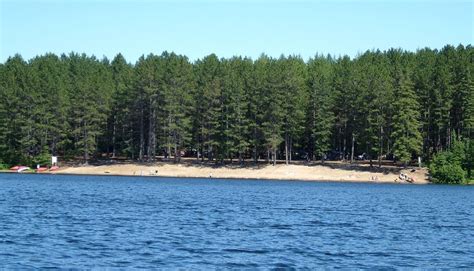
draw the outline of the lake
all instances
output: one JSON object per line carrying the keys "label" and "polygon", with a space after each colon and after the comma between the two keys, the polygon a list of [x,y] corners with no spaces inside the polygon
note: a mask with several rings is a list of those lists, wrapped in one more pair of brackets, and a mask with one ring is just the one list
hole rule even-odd
{"label": "lake", "polygon": [[65,268],[86,267],[190,269],[207,269],[240,268],[249,269],[339,267],[363,268],[410,267],[433,268],[472,268],[474,264],[473,250],[474,246],[474,186],[418,185],[240,180],[160,178],[154,177],[74,176],[54,175],[0,174],[0,268],[36,268],[59,267]]}

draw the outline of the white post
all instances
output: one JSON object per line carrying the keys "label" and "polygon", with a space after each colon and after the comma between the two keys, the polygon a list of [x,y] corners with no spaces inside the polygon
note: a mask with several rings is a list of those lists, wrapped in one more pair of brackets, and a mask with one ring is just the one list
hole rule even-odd
{"label": "white post", "polygon": [[57,164],[57,156],[52,156],[51,159],[51,166],[56,166]]}

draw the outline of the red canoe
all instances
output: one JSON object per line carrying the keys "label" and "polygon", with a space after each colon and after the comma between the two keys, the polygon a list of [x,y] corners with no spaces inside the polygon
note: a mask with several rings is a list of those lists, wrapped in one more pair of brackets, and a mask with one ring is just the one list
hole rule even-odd
{"label": "red canoe", "polygon": [[50,171],[58,170],[59,168],[59,166],[52,166],[50,169]]}
{"label": "red canoe", "polygon": [[43,172],[48,170],[48,168],[44,167],[39,167],[41,168],[37,168],[36,171],[37,172]]}

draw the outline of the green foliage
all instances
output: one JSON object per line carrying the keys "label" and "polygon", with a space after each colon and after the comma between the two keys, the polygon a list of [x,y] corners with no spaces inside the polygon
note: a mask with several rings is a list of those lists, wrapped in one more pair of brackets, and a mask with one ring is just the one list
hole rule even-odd
{"label": "green foliage", "polygon": [[315,59],[311,59],[308,64],[308,69],[309,77],[308,81],[309,99],[306,108],[306,130],[308,141],[307,143],[309,156],[321,158],[331,149],[331,142],[332,128],[334,124],[334,114],[331,110],[334,102],[332,91],[333,90],[332,83],[333,77],[332,58],[316,57]]}
{"label": "green foliage", "polygon": [[212,54],[196,62],[195,67],[195,71],[197,83],[194,95],[194,107],[192,112],[194,125],[196,125],[194,138],[195,138],[197,148],[201,154],[203,159],[205,154],[210,161],[217,155],[219,159],[225,152],[225,147],[223,133],[224,128],[220,116],[223,109],[222,82],[222,66],[216,55]]}
{"label": "green foliage", "polygon": [[421,150],[422,144],[422,140],[420,131],[419,114],[418,108],[419,106],[409,77],[401,71],[399,71],[395,80],[395,92],[396,98],[393,105],[394,109],[392,138],[395,140],[393,148],[395,157],[400,161],[406,164],[409,162],[414,155],[418,155]]}
{"label": "green foliage", "polygon": [[463,168],[467,171],[467,178],[471,180],[471,181],[474,180],[474,170],[473,172],[474,166],[474,139],[468,139],[470,140],[466,140],[464,147],[465,147],[465,158],[463,162],[462,163]]}
{"label": "green foliage", "polygon": [[436,183],[459,184],[464,182],[466,173],[465,172],[460,165],[454,164],[456,165],[446,164],[446,165],[442,165],[436,168],[436,170],[433,170],[433,181]]}
{"label": "green foliage", "polygon": [[466,177],[470,177],[470,172],[472,168],[472,148],[470,142],[457,141],[454,141],[450,150],[441,152],[435,155],[430,164],[430,173],[434,182],[437,183],[441,183],[458,184],[463,183],[466,179]]}
{"label": "green foliage", "polygon": [[[462,156],[453,142],[458,138],[467,142],[474,137],[474,83],[473,46],[446,46],[440,50],[422,49],[414,53],[396,49],[368,51],[352,59],[347,56],[335,57],[318,55],[306,62],[298,56],[283,56],[273,58],[263,54],[255,60],[239,57],[223,59],[213,54],[192,62],[185,56],[167,52],[157,55],[142,56],[135,64],[129,64],[120,53],[112,61],[75,53],[64,55],[45,54],[26,61],[19,55],[12,56],[0,65],[0,159],[8,165],[43,163],[50,154],[82,159],[86,162],[99,156],[124,157],[142,160],[154,160],[157,155],[167,154],[179,162],[182,152],[221,163],[234,159],[266,160],[275,163],[278,158],[289,163],[294,159],[320,159],[331,153],[347,159],[365,153],[372,159],[393,156],[401,162],[408,163],[419,154],[428,162],[433,154],[449,149],[456,158]],[[451,159],[466,172],[466,178],[472,178],[473,144],[463,149],[465,158]],[[453,173],[440,162],[436,169],[441,177]]]}
{"label": "green foliage", "polygon": [[373,52],[368,51],[361,56],[357,61],[358,79],[357,88],[361,94],[359,97],[359,115],[367,117],[359,118],[359,124],[361,128],[360,137],[362,140],[361,145],[365,145],[368,153],[371,159],[376,158],[380,158],[382,154],[384,140],[387,136],[389,128],[389,120],[393,113],[393,107],[397,105],[394,101],[394,87],[392,84],[390,76],[390,68],[388,62],[388,58],[379,51]]}
{"label": "green foliage", "polygon": [[51,154],[49,153],[47,149],[44,150],[38,155],[33,158],[32,161],[32,167],[34,168],[37,166],[35,165],[46,166],[51,166]]}
{"label": "green foliage", "polygon": [[164,65],[166,68],[161,86],[162,92],[163,106],[159,106],[158,110],[163,117],[163,142],[167,142],[163,145],[169,150],[174,149],[168,153],[173,153],[176,161],[179,161],[181,154],[181,150],[184,150],[191,140],[191,121],[190,114],[192,106],[192,98],[189,91],[194,87],[193,75],[192,70],[192,66],[186,57],[166,53],[162,56],[165,62]]}
{"label": "green foliage", "polygon": [[135,149],[133,143],[133,130],[134,118],[133,111],[131,107],[135,98],[130,91],[133,83],[133,69],[132,65],[128,64],[125,59],[120,53],[112,61],[110,67],[112,75],[113,85],[111,100],[111,110],[107,121],[109,129],[107,130],[105,134],[109,144],[106,149],[112,150],[112,156],[123,154],[127,156],[133,156]]}

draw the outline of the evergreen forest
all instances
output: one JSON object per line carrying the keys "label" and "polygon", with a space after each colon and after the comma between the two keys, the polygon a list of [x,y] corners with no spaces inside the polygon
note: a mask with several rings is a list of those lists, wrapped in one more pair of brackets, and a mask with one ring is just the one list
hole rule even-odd
{"label": "evergreen forest", "polygon": [[376,164],[383,160],[392,160],[405,165],[416,162],[419,156],[427,162],[438,153],[449,150],[453,142],[473,140],[474,134],[474,50],[471,45],[446,46],[441,49],[424,48],[413,52],[400,49],[370,50],[353,57],[318,54],[308,60],[293,55],[276,58],[263,54],[256,59],[245,57],[220,58],[213,54],[191,62],[186,56],[165,52],[160,55],[151,54],[140,57],[136,63],[130,63],[120,53],[111,60],[77,53],[57,55],[49,53],[26,60],[20,55],[10,56],[0,67],[0,163],[8,165],[35,163],[39,158],[54,155],[87,163],[104,157],[142,161],[152,161],[161,156],[177,163],[184,157],[192,157],[200,161],[212,161],[218,164],[260,161],[290,163],[297,160],[311,161],[369,159]]}

